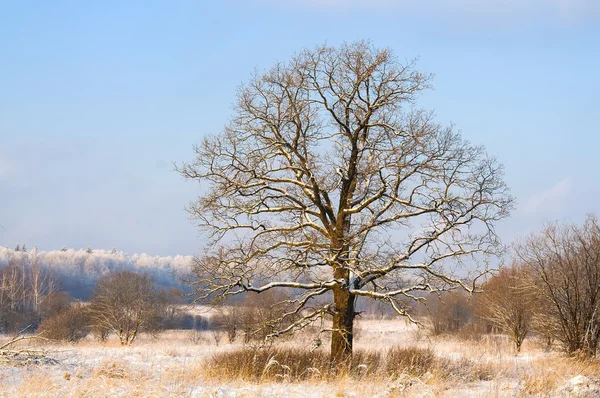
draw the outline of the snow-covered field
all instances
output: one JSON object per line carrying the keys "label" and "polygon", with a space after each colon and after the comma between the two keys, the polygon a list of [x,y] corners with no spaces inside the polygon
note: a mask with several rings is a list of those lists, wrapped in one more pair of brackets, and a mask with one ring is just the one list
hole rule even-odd
{"label": "snow-covered field", "polygon": [[[487,337],[478,342],[458,340],[453,338],[433,338],[402,320],[360,320],[356,342],[356,349],[384,350],[396,346],[416,346],[432,348],[439,356],[459,361],[465,359],[475,364],[473,372],[482,372],[470,379],[443,379],[427,374],[419,379],[407,376],[394,379],[377,378],[372,380],[345,378],[333,382],[317,380],[299,383],[273,382],[252,383],[241,381],[220,381],[204,377],[205,362],[212,354],[240,348],[241,344],[216,343],[212,333],[204,332],[194,337],[190,331],[168,331],[156,337],[142,336],[130,347],[122,347],[112,340],[102,343],[89,339],[73,345],[42,344],[60,364],[0,368],[0,397],[111,397],[116,396],[139,397],[394,397],[469,397],[578,396],[583,397],[600,396],[600,365],[569,360],[557,351],[546,352],[542,344],[534,340],[527,340],[522,353],[515,355],[508,341],[502,336]],[[311,336],[301,334],[292,340],[280,344],[306,347],[311,344]]]}

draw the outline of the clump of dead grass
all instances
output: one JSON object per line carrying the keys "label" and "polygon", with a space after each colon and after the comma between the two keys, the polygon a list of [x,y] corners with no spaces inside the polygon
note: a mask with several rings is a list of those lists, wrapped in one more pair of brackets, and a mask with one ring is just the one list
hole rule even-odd
{"label": "clump of dead grass", "polygon": [[[233,380],[238,379],[257,382],[268,381],[284,381],[289,382],[316,379],[328,379],[341,373],[331,366],[329,354],[321,350],[311,351],[289,347],[285,348],[258,349],[244,348],[233,351],[218,353],[209,358],[204,365],[206,377],[213,379],[226,379]],[[353,376],[362,377],[369,376],[380,367],[381,355],[373,351],[359,351],[353,357],[350,372]]]}
{"label": "clump of dead grass", "polygon": [[437,365],[438,359],[432,349],[428,348],[408,347],[394,347],[387,352],[386,359],[386,365],[385,370],[386,374],[393,377],[397,377],[402,374],[406,374],[419,377],[432,370]]}
{"label": "clump of dead grass", "polygon": [[113,379],[126,379],[130,377],[130,371],[129,367],[125,364],[121,362],[113,361],[107,361],[102,363],[97,367],[93,371],[93,376],[98,377],[103,377]]}
{"label": "clump of dead grass", "polygon": [[294,382],[310,380],[325,380],[329,381],[343,377],[358,379],[366,377],[370,379],[396,379],[400,377],[422,377],[427,374],[431,378],[469,380],[473,378],[480,380],[488,380],[495,374],[492,369],[483,365],[465,360],[456,361],[436,356],[433,350],[429,348],[407,347],[396,347],[384,352],[360,350],[355,351],[349,369],[340,370],[331,364],[329,354],[322,350],[309,351],[304,349],[289,347],[281,348],[257,349],[242,348],[232,351],[217,353],[204,362],[204,375],[207,379],[220,380],[242,380],[260,383],[265,381]]}

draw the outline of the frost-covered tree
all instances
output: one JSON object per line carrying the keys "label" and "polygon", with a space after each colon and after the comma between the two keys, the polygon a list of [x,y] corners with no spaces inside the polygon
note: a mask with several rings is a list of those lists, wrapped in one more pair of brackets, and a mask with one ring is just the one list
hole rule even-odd
{"label": "frost-covered tree", "polygon": [[55,277],[49,269],[41,264],[36,249],[28,253],[22,251],[11,253],[4,264],[2,260],[2,254],[4,250],[0,250],[0,332],[19,330],[27,326],[35,325],[41,317],[41,306],[49,296],[57,290],[57,285]]}
{"label": "frost-covered tree", "polygon": [[144,254],[138,254],[128,255],[122,252],[96,249],[91,254],[83,250],[64,249],[52,251],[42,251],[16,252],[5,247],[0,247],[0,269],[15,260],[20,264],[30,262],[35,258],[35,262],[43,269],[51,271],[57,283],[76,298],[88,299],[98,279],[112,271],[123,270],[146,273],[152,276],[161,287],[183,287],[181,281],[189,272],[191,257],[182,255],[161,257]]}
{"label": "frost-covered tree", "polygon": [[35,245],[34,248],[30,253],[28,262],[29,268],[29,279],[31,302],[33,310],[38,314],[40,310],[40,306],[46,298],[54,292],[58,290],[58,284],[56,280],[56,276],[52,274],[48,268],[43,266],[39,257],[37,248]]}
{"label": "frost-covered tree", "polygon": [[[356,299],[360,297],[386,302],[399,314],[407,317],[407,302],[418,299],[420,292],[462,288],[471,293],[475,282],[486,270],[486,257],[496,255],[502,247],[494,228],[497,221],[507,217],[514,203],[503,180],[503,168],[480,147],[469,144],[454,129],[435,124],[432,113],[415,108],[417,95],[430,86],[430,77],[415,70],[413,62],[401,63],[389,49],[376,49],[369,43],[357,42],[336,47],[323,46],[303,51],[286,63],[278,63],[265,73],[255,75],[239,90],[233,118],[220,134],[207,137],[195,147],[196,159],[178,168],[184,177],[201,182],[204,194],[188,208],[201,228],[209,232],[208,255],[196,259],[194,268],[199,299],[218,299],[247,292],[262,292],[274,289],[290,289],[293,307],[286,316],[295,320],[271,335],[292,332],[322,317],[331,318],[331,353],[333,362],[341,364],[351,358]],[[481,265],[478,269],[459,273],[457,266],[464,262]]]}

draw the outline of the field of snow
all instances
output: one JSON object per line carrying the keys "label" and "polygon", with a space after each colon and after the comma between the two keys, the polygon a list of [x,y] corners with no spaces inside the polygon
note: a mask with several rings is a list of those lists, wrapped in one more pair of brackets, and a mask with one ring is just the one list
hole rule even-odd
{"label": "field of snow", "polygon": [[[502,336],[488,336],[478,341],[459,340],[455,338],[433,338],[401,319],[369,319],[358,322],[356,349],[383,350],[396,346],[416,346],[433,349],[439,356],[459,361],[465,359],[474,364],[474,372],[482,372],[469,380],[446,380],[427,374],[420,378],[405,376],[394,379],[368,379],[344,378],[333,381],[313,380],[299,383],[226,381],[207,379],[204,374],[206,360],[213,354],[241,348],[241,343],[228,344],[224,339],[217,345],[213,334],[209,332],[169,331],[157,336],[142,336],[130,347],[122,347],[114,340],[102,343],[89,339],[75,344],[23,343],[45,348],[60,363],[53,365],[33,365],[26,367],[0,367],[0,397],[298,397],[480,397],[563,396],[583,397],[600,396],[598,364],[567,359],[557,350],[546,352],[542,344],[532,339],[526,341],[523,352],[516,356],[508,340]],[[293,339],[279,344],[307,348],[313,339],[309,334],[300,334]]]}

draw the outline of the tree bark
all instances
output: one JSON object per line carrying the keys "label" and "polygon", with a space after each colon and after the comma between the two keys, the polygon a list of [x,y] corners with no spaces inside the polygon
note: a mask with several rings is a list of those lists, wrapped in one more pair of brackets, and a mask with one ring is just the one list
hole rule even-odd
{"label": "tree bark", "polygon": [[334,288],[334,297],[335,311],[333,317],[331,349],[331,361],[332,365],[340,370],[349,366],[352,358],[353,336],[353,323],[355,315],[355,297],[349,293],[347,288],[341,287]]}

